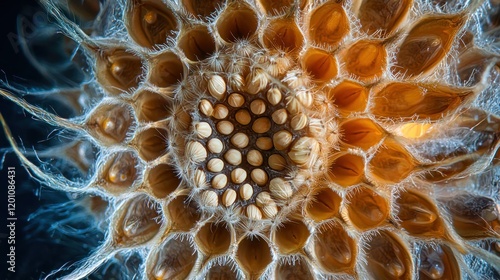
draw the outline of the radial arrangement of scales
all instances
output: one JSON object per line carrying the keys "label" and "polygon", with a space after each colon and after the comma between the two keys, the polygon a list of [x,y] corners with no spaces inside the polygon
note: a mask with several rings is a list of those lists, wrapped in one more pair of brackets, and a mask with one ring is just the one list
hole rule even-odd
{"label": "radial arrangement of scales", "polygon": [[[81,266],[67,276],[69,280],[93,273],[108,257],[138,253],[143,261],[135,273],[147,279],[461,279],[493,279],[500,276],[500,206],[499,202],[500,92],[500,7],[498,1],[382,0],[325,1],[321,0],[255,0],[197,1],[125,0],[102,3],[90,0],[59,6],[47,0],[46,5],[51,10],[66,9],[83,18],[76,25],[59,12],[54,13],[70,37],[79,43],[89,68],[89,81],[69,99],[80,103],[71,107],[82,114],[72,119],[50,118],[58,125],[79,135],[62,149],[65,158],[89,174],[86,183],[61,180],[58,189],[92,196],[85,201],[108,233],[102,247]],[[42,110],[2,92],[32,113],[41,117]],[[80,152],[90,144],[98,151],[90,155]],[[53,185],[58,181],[39,175],[44,183]]]}

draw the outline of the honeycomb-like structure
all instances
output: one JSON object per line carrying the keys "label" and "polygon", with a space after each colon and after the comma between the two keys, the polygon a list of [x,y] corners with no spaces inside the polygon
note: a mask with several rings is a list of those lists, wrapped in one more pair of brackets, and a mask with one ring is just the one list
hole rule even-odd
{"label": "honeycomb-like structure", "polygon": [[[46,122],[76,132],[80,136],[64,148],[65,158],[92,176],[84,183],[50,177],[14,148],[26,165],[46,184],[65,191],[93,195],[89,209],[96,212],[104,201],[107,208],[99,217],[109,234],[98,251],[65,278],[80,279],[92,273],[110,256],[138,252],[144,262],[135,273],[147,279],[475,279],[493,279],[500,276],[499,117],[499,5],[497,1],[357,0],[348,1],[298,0],[218,0],[199,1],[124,0],[101,3],[97,1],[70,1],[67,6],[44,1],[71,39],[78,42],[91,66],[91,77],[80,100],[83,116],[66,120],[31,105],[9,93],[1,93]],[[91,160],[80,151],[90,142],[100,151]],[[60,12],[64,7],[83,18],[79,23],[72,23]]]}

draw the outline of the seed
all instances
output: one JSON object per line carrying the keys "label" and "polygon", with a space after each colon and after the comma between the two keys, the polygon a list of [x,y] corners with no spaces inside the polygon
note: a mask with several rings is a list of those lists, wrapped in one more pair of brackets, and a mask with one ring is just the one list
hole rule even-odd
{"label": "seed", "polygon": [[284,150],[288,148],[291,143],[293,139],[293,135],[288,131],[286,130],[282,130],[280,131],[279,131],[273,135],[273,141],[274,147],[278,150]]}
{"label": "seed", "polygon": [[259,119],[255,120],[252,126],[252,130],[257,133],[264,133],[268,131],[271,127],[271,123],[267,117],[263,117],[261,118],[257,118]]}
{"label": "seed", "polygon": [[221,159],[215,158],[210,160],[209,160],[207,164],[207,168],[209,171],[216,172],[220,172],[224,167],[224,163]]}
{"label": "seed", "polygon": [[303,165],[308,167],[313,166],[315,162],[318,157],[320,150],[320,146],[318,142],[314,138],[306,137],[300,137],[294,144],[291,149],[291,150],[288,154],[291,160],[295,162],[296,164]]}
{"label": "seed", "polygon": [[242,157],[241,152],[235,149],[229,149],[224,155],[224,157],[229,164],[237,166],[238,165],[242,162]]}
{"label": "seed", "polygon": [[247,161],[250,165],[255,166],[260,166],[263,162],[263,157],[261,153],[259,151],[255,150],[250,150],[247,155]]}
{"label": "seed", "polygon": [[246,109],[242,109],[238,111],[237,111],[235,115],[236,121],[241,124],[244,125],[248,125],[251,121],[251,117],[249,113]]}
{"label": "seed", "polygon": [[231,139],[231,143],[238,148],[244,148],[248,145],[249,141],[249,137],[246,134],[239,132],[234,135],[233,135]]}
{"label": "seed", "polygon": [[250,109],[253,114],[258,115],[262,114],[265,112],[266,108],[265,102],[261,99],[257,99],[253,101],[252,101],[250,105]]}
{"label": "seed", "polygon": [[242,199],[246,201],[247,200],[251,198],[253,194],[253,187],[249,184],[247,183],[240,187],[239,192]]}
{"label": "seed", "polygon": [[211,207],[215,207],[218,206],[218,198],[217,194],[213,191],[207,190],[208,191],[204,191],[201,195],[201,201],[203,205]]}
{"label": "seed", "polygon": [[269,80],[267,75],[263,69],[256,69],[251,73],[249,73],[246,80],[247,86],[247,87],[246,91],[251,94],[256,94],[258,93],[266,87],[269,81]]}
{"label": "seed", "polygon": [[233,189],[227,189],[224,193],[222,197],[222,201],[224,205],[224,206],[228,207],[232,205],[236,199],[237,194],[236,193]]}
{"label": "seed", "polygon": [[232,93],[234,94],[229,95],[228,100],[228,104],[233,107],[235,108],[239,108],[240,107],[244,104],[245,100],[243,96],[243,95],[236,93]]}
{"label": "seed", "polygon": [[271,103],[272,105],[276,105],[281,101],[282,95],[279,89],[275,88],[272,88],[268,90],[267,94],[267,98],[270,104]]}
{"label": "seed", "polygon": [[204,99],[200,101],[199,108],[200,112],[204,114],[205,116],[210,117],[212,116],[213,112],[214,109],[212,105],[208,100]]}
{"label": "seed", "polygon": [[200,143],[195,141],[190,141],[186,146],[186,157],[190,159],[194,162],[197,163],[201,162],[205,160],[207,156],[207,151],[204,146]]}
{"label": "seed", "polygon": [[262,207],[263,207],[269,204],[274,202],[274,201],[271,197],[269,193],[270,192],[263,192],[259,193],[256,198],[256,202],[257,206]]}
{"label": "seed", "polygon": [[[235,168],[231,173],[231,179],[233,183],[238,184],[239,184],[246,180],[247,174],[247,173],[244,169],[240,168]],[[251,194],[250,195],[251,197]]]}
{"label": "seed", "polygon": [[309,132],[311,136],[317,137],[319,138],[324,136],[326,132],[325,126],[322,120],[313,118],[312,118],[307,122],[309,123],[308,128],[308,132]]}
{"label": "seed", "polygon": [[234,129],[234,125],[229,121],[224,120],[217,123],[216,127],[217,127],[218,132],[224,135],[228,135],[232,133]]}
{"label": "seed", "polygon": [[266,172],[264,170],[257,168],[259,169],[256,169],[252,170],[251,174],[251,178],[257,185],[262,186],[266,184],[268,180],[268,176]]}
{"label": "seed", "polygon": [[217,104],[214,109],[213,113],[213,117],[220,120],[223,119],[225,119],[228,115],[229,112],[227,107],[221,104]]}
{"label": "seed", "polygon": [[297,93],[296,97],[299,102],[305,107],[310,108],[312,105],[314,100],[313,99],[312,93],[309,91],[301,91]]}
{"label": "seed", "polygon": [[280,125],[284,124],[287,120],[288,116],[286,109],[280,109],[276,111],[272,114],[272,119],[275,123]]}
{"label": "seed", "polygon": [[195,171],[194,177],[195,185],[200,188],[201,188],[205,187],[206,183],[206,175],[204,171],[199,169]]}
{"label": "seed", "polygon": [[299,114],[294,116],[291,120],[290,124],[293,130],[300,130],[304,128],[307,124],[308,120],[307,116],[303,113],[299,113]]}
{"label": "seed", "polygon": [[215,153],[215,154],[220,153],[223,149],[223,144],[221,140],[217,138],[213,138],[208,141],[207,146],[210,152]]}
{"label": "seed", "polygon": [[261,208],[264,215],[269,218],[272,218],[276,216],[278,212],[278,209],[275,202],[273,200],[270,204],[266,205]]}
{"label": "seed", "polygon": [[226,92],[226,84],[224,80],[221,76],[217,75],[213,75],[210,79],[208,83],[208,89],[211,95],[219,100],[223,99]]}
{"label": "seed", "polygon": [[277,178],[272,179],[269,184],[269,189],[273,195],[273,196],[284,200],[292,196],[293,192],[291,187],[289,183],[284,181],[282,178],[277,177]]}
{"label": "seed", "polygon": [[269,150],[273,148],[273,142],[271,138],[269,137],[259,137],[256,141],[256,145],[259,149],[264,150]]}
{"label": "seed", "polygon": [[254,220],[258,220],[262,219],[262,214],[259,208],[253,204],[249,204],[246,209],[246,213],[249,218]]}
{"label": "seed", "polygon": [[212,129],[210,125],[206,122],[200,122],[195,125],[195,129],[198,137],[201,138],[208,138],[212,133]]}
{"label": "seed", "polygon": [[245,82],[244,78],[239,74],[230,74],[228,78],[230,86],[234,89],[232,90],[243,90],[243,89]]}
{"label": "seed", "polygon": [[289,112],[293,115],[294,115],[300,112],[302,107],[300,104],[300,103],[296,97],[290,97],[289,99],[288,97],[287,107],[286,107],[288,111]]}
{"label": "seed", "polygon": [[278,154],[274,154],[269,157],[268,162],[269,166],[273,169],[279,171],[281,171],[285,169],[287,163],[286,162],[285,158]]}
{"label": "seed", "polygon": [[228,179],[226,175],[222,174],[218,174],[213,178],[211,183],[213,188],[218,189],[222,189],[227,186],[228,180]]}

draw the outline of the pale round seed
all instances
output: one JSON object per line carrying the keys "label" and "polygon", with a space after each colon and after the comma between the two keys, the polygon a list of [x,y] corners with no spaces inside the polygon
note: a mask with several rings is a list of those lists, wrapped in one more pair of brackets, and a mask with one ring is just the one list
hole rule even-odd
{"label": "pale round seed", "polygon": [[260,115],[264,113],[266,109],[266,107],[265,102],[261,99],[257,99],[253,101],[252,101],[250,105],[250,109],[252,113],[256,115]]}
{"label": "pale round seed", "polygon": [[218,198],[217,194],[213,191],[207,190],[208,191],[203,191],[200,198],[201,198],[201,203],[206,206],[213,207],[214,207],[218,206]]}
{"label": "pale round seed", "polygon": [[250,199],[251,198],[252,198],[253,193],[253,189],[252,185],[248,184],[244,184],[244,185],[240,187],[240,193],[241,199],[245,200],[245,201]]}
{"label": "pale round seed", "polygon": [[259,119],[255,120],[252,126],[252,130],[257,133],[263,133],[267,132],[271,128],[271,124],[270,120],[266,117],[261,117],[263,118],[257,118]]}
{"label": "pale round seed", "polygon": [[295,142],[290,151],[288,155],[292,161],[299,165],[303,165],[307,167],[310,167],[314,165],[316,161],[319,156],[320,149],[320,145],[316,139],[308,137],[301,137]]}
{"label": "pale round seed", "polygon": [[274,203],[274,201],[271,197],[270,193],[265,191],[263,191],[258,194],[256,198],[256,202],[257,206],[262,207],[269,204]]}
{"label": "pale round seed", "polygon": [[211,183],[213,188],[218,189],[222,189],[227,186],[228,180],[228,179],[226,175],[222,174],[218,174],[213,178]]}
{"label": "pale round seed", "polygon": [[224,80],[221,76],[217,75],[213,75],[210,79],[208,83],[208,88],[209,92],[211,95],[219,100],[223,99],[224,96],[226,92],[226,84]]}
{"label": "pale round seed", "polygon": [[207,169],[212,172],[220,172],[224,167],[224,163],[221,159],[215,158],[210,160],[209,160],[207,164]]}
{"label": "pale round seed", "polygon": [[247,176],[247,172],[244,169],[240,168],[235,168],[231,173],[231,181],[236,184],[239,184],[246,180]]}
{"label": "pale round seed", "polygon": [[195,171],[194,176],[194,181],[196,186],[200,188],[202,188],[206,186],[206,175],[204,171],[199,169]]}
{"label": "pale round seed", "polygon": [[273,141],[274,147],[278,150],[283,150],[288,148],[292,141],[293,140],[293,136],[289,131],[285,130],[280,130],[282,131],[279,131],[273,135]]}
{"label": "pale round seed", "polygon": [[213,138],[208,141],[207,146],[210,152],[213,153],[217,154],[221,152],[222,151],[224,146],[221,140],[217,138]]}
{"label": "pale round seed", "polygon": [[284,124],[287,120],[288,116],[286,109],[279,109],[273,113],[271,117],[272,117],[273,122],[280,125]]}
{"label": "pale round seed", "polygon": [[255,150],[250,150],[247,154],[246,158],[248,163],[253,166],[257,166],[255,167],[262,165],[263,161],[263,157],[261,153],[259,151]]}
{"label": "pale round seed", "polygon": [[246,85],[247,83],[246,91],[251,94],[256,94],[258,93],[266,87],[267,87],[269,81],[268,74],[262,69],[255,69],[253,72],[248,74],[246,78]]}
{"label": "pale round seed", "polygon": [[218,104],[214,106],[213,117],[220,120],[223,119],[224,119],[228,116],[229,112],[228,108],[222,104]]}
{"label": "pale round seed", "polygon": [[204,146],[200,143],[195,141],[190,141],[186,146],[186,157],[193,161],[197,163],[201,162],[205,160],[207,156],[207,151]]}
{"label": "pale round seed", "polygon": [[244,86],[245,82],[244,78],[239,74],[231,74],[228,78],[230,86],[234,89],[232,90],[242,90]]}
{"label": "pale round seed", "polygon": [[233,107],[235,108],[239,108],[240,107],[244,104],[245,100],[245,99],[242,94],[234,93],[230,95],[229,94],[228,100],[228,104]]}
{"label": "pale round seed", "polygon": [[249,184],[247,183],[240,187],[239,191],[241,198],[245,201],[249,199],[253,196],[253,187]]}
{"label": "pale round seed", "polygon": [[242,157],[241,152],[235,149],[229,149],[224,155],[224,157],[228,163],[235,166],[239,165],[242,161]]}
{"label": "pale round seed", "polygon": [[291,98],[287,98],[287,107],[286,107],[288,111],[289,112],[293,115],[299,113],[302,107],[300,103],[297,98],[293,97],[289,97]]}
{"label": "pale round seed", "polygon": [[201,113],[208,117],[211,117],[214,109],[212,105],[208,100],[204,99],[200,101],[199,105],[199,109]]}
{"label": "pale round seed", "polygon": [[270,167],[271,168],[275,170],[280,171],[284,170],[287,164],[286,159],[280,155],[278,154],[272,154],[268,159],[268,163]]}
{"label": "pale round seed", "polygon": [[299,91],[296,96],[297,100],[304,106],[308,108],[310,108],[314,102],[312,93],[309,91]]}
{"label": "pale round seed", "polygon": [[245,148],[249,143],[249,138],[246,134],[239,132],[237,133],[231,137],[231,143],[238,148]]}
{"label": "pale round seed", "polygon": [[224,206],[228,207],[230,206],[235,202],[237,194],[236,193],[233,189],[227,189],[224,193],[222,197],[222,202],[224,205]]}
{"label": "pale round seed", "polygon": [[308,119],[306,115],[303,113],[299,113],[292,118],[290,122],[290,126],[295,130],[300,130],[304,128],[307,124],[308,123]]}
{"label": "pale round seed", "polygon": [[210,125],[206,122],[200,122],[195,125],[195,129],[196,133],[199,138],[208,138],[212,133],[212,129]]}
{"label": "pale round seed", "polygon": [[234,125],[229,121],[224,120],[217,123],[216,127],[218,132],[224,135],[228,135],[232,133],[234,129]]}
{"label": "pale round seed", "polygon": [[276,203],[275,204],[273,200],[271,203],[262,207],[261,210],[266,217],[271,218],[272,218],[276,216],[278,212],[278,209]]}
{"label": "pale round seed", "polygon": [[262,186],[266,184],[268,180],[268,176],[266,172],[263,170],[259,168],[251,171],[251,178],[257,185]]}
{"label": "pale round seed", "polygon": [[259,149],[264,150],[269,150],[273,148],[273,142],[271,138],[269,137],[259,137],[256,141],[256,145]]}
{"label": "pale round seed", "polygon": [[248,125],[251,121],[251,117],[249,111],[245,109],[240,109],[242,110],[237,111],[235,115],[236,121],[241,124],[244,125]]}
{"label": "pale round seed", "polygon": [[277,177],[277,178],[272,179],[269,184],[269,189],[273,196],[279,199],[287,199],[292,196],[293,192],[291,187],[289,183],[285,181],[281,178]]}
{"label": "pale round seed", "polygon": [[272,88],[268,90],[267,94],[267,98],[270,104],[275,105],[276,105],[281,101],[282,95],[279,89],[275,88]]}
{"label": "pale round seed", "polygon": [[322,120],[313,118],[311,119],[310,119],[308,123],[308,131],[311,136],[319,137],[323,137],[325,135],[326,131],[325,126]]}
{"label": "pale round seed", "polygon": [[258,220],[262,219],[262,214],[259,208],[253,204],[251,204],[247,206],[246,211],[247,217],[254,220]]}

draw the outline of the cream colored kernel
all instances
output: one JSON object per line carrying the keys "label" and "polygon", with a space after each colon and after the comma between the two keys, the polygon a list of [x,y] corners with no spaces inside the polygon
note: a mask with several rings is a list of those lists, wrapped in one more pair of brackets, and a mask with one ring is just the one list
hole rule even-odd
{"label": "cream colored kernel", "polygon": [[208,150],[212,153],[217,154],[223,151],[224,146],[221,140],[217,138],[213,138],[209,140],[207,144]]}
{"label": "cream colored kernel", "polygon": [[226,187],[228,182],[228,179],[226,175],[224,174],[218,174],[213,178],[211,183],[213,188],[218,189],[222,189]]}
{"label": "cream colored kernel", "polygon": [[218,122],[216,126],[218,132],[224,135],[228,135],[232,133],[234,129],[234,125],[229,121],[224,120],[219,122]]}
{"label": "cream colored kernel", "polygon": [[208,88],[209,92],[211,95],[221,101],[224,97],[226,92],[226,83],[222,77],[218,75],[213,75],[209,80],[208,84]]}
{"label": "cream colored kernel", "polygon": [[262,165],[263,161],[263,157],[261,153],[257,150],[250,150],[247,154],[246,158],[248,163],[253,166],[257,166],[255,167]]}

